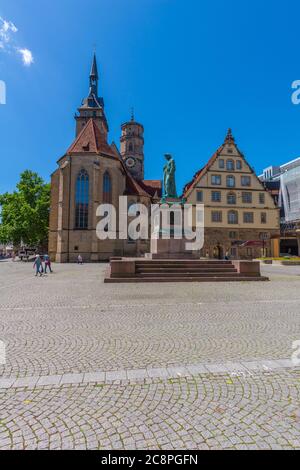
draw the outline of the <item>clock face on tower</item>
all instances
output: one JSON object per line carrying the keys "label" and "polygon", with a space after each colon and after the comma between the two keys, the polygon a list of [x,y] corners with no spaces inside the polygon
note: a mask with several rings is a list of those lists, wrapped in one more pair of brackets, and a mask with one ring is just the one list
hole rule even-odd
{"label": "clock face on tower", "polygon": [[125,161],[127,167],[131,169],[132,168],[136,165],[136,161],[135,158],[131,157],[128,157]]}

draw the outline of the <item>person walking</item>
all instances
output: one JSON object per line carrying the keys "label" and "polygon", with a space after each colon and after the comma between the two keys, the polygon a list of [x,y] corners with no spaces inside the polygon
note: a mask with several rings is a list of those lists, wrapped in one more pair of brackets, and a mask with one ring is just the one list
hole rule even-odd
{"label": "person walking", "polygon": [[53,272],[51,266],[51,262],[50,258],[48,254],[46,254],[44,255],[45,269],[45,274],[47,273],[47,269],[48,267],[51,274]]}
{"label": "person walking", "polygon": [[82,265],[83,263],[83,259],[81,255],[79,254],[77,259],[77,263]]}
{"label": "person walking", "polygon": [[38,273],[41,277],[43,273],[43,269],[42,262],[41,258],[39,254],[37,254],[35,258],[35,260],[33,266],[36,270],[36,272],[35,276],[38,276]]}

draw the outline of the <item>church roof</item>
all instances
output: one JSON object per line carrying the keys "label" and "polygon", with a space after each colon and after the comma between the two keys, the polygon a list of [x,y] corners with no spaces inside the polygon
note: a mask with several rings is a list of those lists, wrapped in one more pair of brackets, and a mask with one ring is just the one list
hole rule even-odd
{"label": "church roof", "polygon": [[107,155],[114,158],[118,158],[115,152],[107,142],[104,136],[100,131],[94,120],[91,117],[67,151],[67,155],[74,154],[90,153],[97,154],[102,154]]}
{"label": "church roof", "polygon": [[125,168],[126,174],[126,188],[125,195],[133,195],[142,196],[150,198],[151,194],[143,188],[141,182],[134,179],[132,176],[125,167],[125,165],[122,166]]}
{"label": "church roof", "polygon": [[162,181],[160,180],[141,180],[143,181],[139,181],[140,186],[152,196],[150,197],[161,197],[162,193]]}

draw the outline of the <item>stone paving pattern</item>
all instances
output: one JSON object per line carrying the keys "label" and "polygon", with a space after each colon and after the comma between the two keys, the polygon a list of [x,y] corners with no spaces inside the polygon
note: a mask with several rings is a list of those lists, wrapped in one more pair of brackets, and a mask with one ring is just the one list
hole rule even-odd
{"label": "stone paving pattern", "polygon": [[[7,345],[7,364],[0,367],[0,381],[7,380],[10,388],[0,388],[0,449],[75,448],[104,449],[162,449],[267,448],[300,449],[300,368],[259,368],[249,373],[234,374],[223,368],[228,361],[243,363],[251,361],[260,364],[270,361],[291,358],[293,341],[300,339],[300,268],[266,267],[266,274],[272,278],[270,283],[171,284],[117,285],[103,284],[105,265],[54,265],[54,274],[35,279],[30,263],[0,262],[0,337]],[[165,369],[204,364],[209,371],[191,370],[189,376],[167,377]],[[153,377],[121,376],[114,371],[161,369]],[[55,382],[55,377],[63,374],[66,379]],[[221,370],[214,369],[215,364],[222,364]]]}

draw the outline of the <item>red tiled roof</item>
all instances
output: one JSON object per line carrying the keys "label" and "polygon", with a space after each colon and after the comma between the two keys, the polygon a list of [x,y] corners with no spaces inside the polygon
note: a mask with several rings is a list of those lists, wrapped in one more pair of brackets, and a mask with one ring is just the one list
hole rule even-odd
{"label": "red tiled roof", "polygon": [[76,153],[91,153],[104,154],[118,159],[114,151],[106,141],[104,135],[100,131],[98,127],[91,117],[67,151],[68,155]]}
{"label": "red tiled roof", "polygon": [[139,181],[139,185],[152,196],[152,197],[156,195],[160,197],[162,194],[162,181],[160,180],[141,180],[143,181]]}
{"label": "red tiled roof", "polygon": [[126,195],[137,195],[147,197],[151,197],[151,194],[144,190],[141,184],[131,176],[127,169],[126,170]]}

